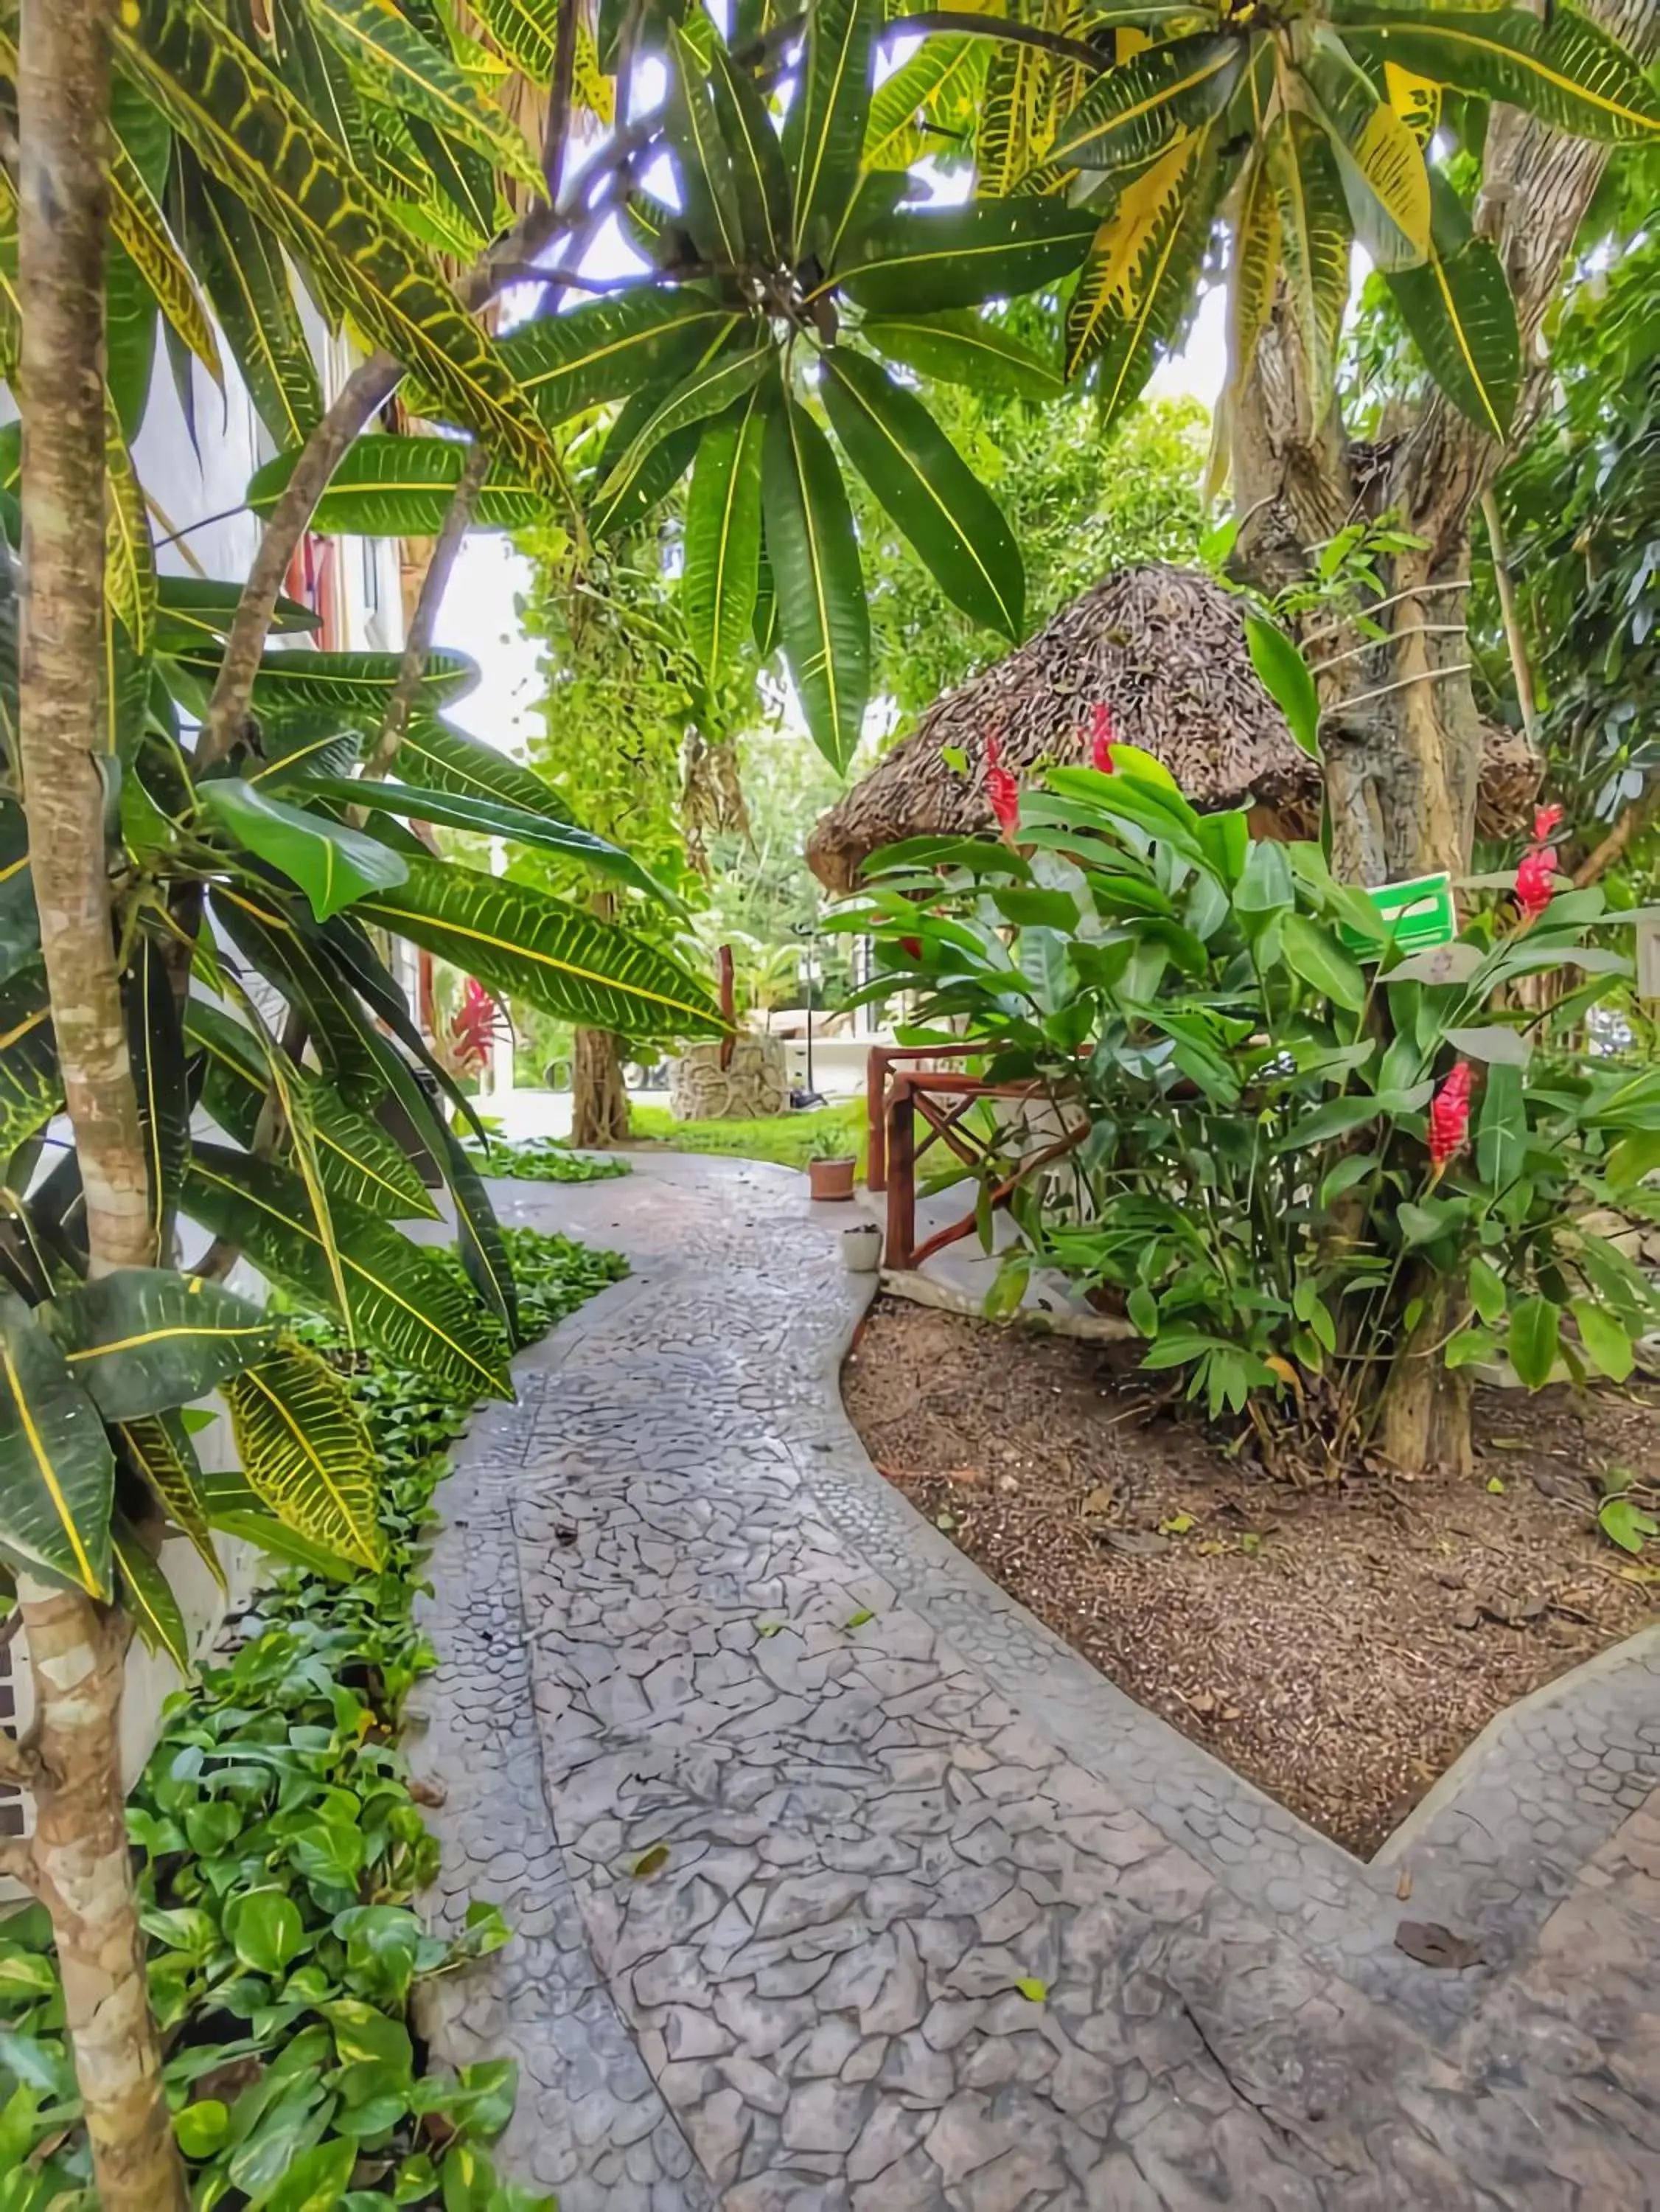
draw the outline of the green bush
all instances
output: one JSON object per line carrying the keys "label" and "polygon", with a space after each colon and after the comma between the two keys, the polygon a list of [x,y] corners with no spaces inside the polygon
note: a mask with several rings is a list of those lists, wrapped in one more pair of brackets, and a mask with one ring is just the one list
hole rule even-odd
{"label": "green bush", "polygon": [[[1599,1208],[1654,1209],[1641,1178],[1660,1161],[1660,1072],[1553,1050],[1548,1018],[1513,1003],[1522,978],[1574,970],[1579,981],[1558,1011],[1579,1019],[1629,967],[1598,935],[1607,916],[1600,891],[1566,891],[1530,921],[1501,896],[1441,951],[1403,959],[1370,899],[1333,879],[1319,846],[1252,841],[1242,814],[1197,815],[1157,763],[1116,746],[1113,770],[1057,769],[1024,794],[1008,841],[917,839],[875,857],[866,896],[838,923],[876,934],[885,966],[870,994],[916,994],[906,1042],[966,1036],[984,1046],[977,1070],[1001,1082],[1032,1081],[1057,1117],[1045,1139],[1007,1113],[983,1172],[987,1186],[1025,1168],[1014,1203],[1027,1243],[1008,1260],[995,1297],[1013,1305],[1033,1263],[1056,1265],[1128,1316],[1146,1343],[1145,1366],[1178,1371],[1213,1417],[1247,1414],[1263,1432],[1263,1402],[1319,1436],[1330,1464],[1350,1463],[1372,1443],[1391,1394],[1504,1352],[1531,1389],[1555,1372],[1628,1374],[1634,1339],[1659,1318],[1651,1285],[1594,1223]],[[1468,1140],[1433,1160],[1429,1122],[1433,1099],[1445,1152],[1466,1083],[1475,1087]]]}

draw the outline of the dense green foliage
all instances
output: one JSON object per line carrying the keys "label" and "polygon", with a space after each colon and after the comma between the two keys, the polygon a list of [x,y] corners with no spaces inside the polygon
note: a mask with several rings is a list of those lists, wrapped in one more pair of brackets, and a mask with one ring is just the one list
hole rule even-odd
{"label": "dense green foliage", "polygon": [[[1025,793],[1010,841],[919,839],[877,856],[869,893],[845,924],[879,932],[888,970],[879,988],[918,994],[907,1042],[960,1033],[984,1046],[983,1070],[1001,1082],[1033,1082],[1040,1114],[989,1132],[987,1188],[1025,1163],[1016,1212],[1028,1243],[1007,1265],[1004,1294],[1017,1299],[1033,1262],[1052,1263],[1119,1305],[1147,1342],[1145,1366],[1180,1370],[1214,1417],[1245,1413],[1260,1393],[1287,1431],[1306,1425],[1335,1468],[1366,1451],[1395,1377],[1427,1359],[1456,1369],[1504,1353],[1530,1389],[1551,1378],[1560,1351],[1572,1371],[1625,1376],[1660,1306],[1642,1273],[1592,1224],[1611,1203],[1654,1210],[1641,1181],[1660,1158],[1660,1077],[1653,1069],[1560,1057],[1544,1018],[1506,1003],[1518,978],[1577,969],[1580,1012],[1627,972],[1599,891],[1560,893],[1524,921],[1502,897],[1445,951],[1403,957],[1371,901],[1333,879],[1318,847],[1253,842],[1242,814],[1197,816],[1148,757],[1116,746],[1113,773],[1059,769]],[[1480,1099],[1468,1143],[1462,1125],[1472,1062],[1480,1069]]]}
{"label": "dense green foliage", "polygon": [[629,1172],[626,1161],[573,1152],[556,1139],[532,1138],[508,1140],[492,1135],[485,1146],[476,1148],[480,1173],[509,1179],[575,1183],[618,1177]]}
{"label": "dense green foliage", "polygon": [[806,1111],[748,1121],[676,1121],[666,1109],[636,1107],[632,1113],[635,1141],[670,1150],[748,1158],[803,1170],[810,1158],[845,1153],[864,1158],[867,1109],[860,1097]]}
{"label": "dense green foliage", "polygon": [[[525,2212],[549,2203],[497,2179],[484,2147],[511,2116],[517,2084],[512,2061],[478,2063],[452,2075],[425,2069],[406,2020],[414,1986],[496,1950],[511,1935],[495,1905],[473,1903],[457,1936],[435,1936],[411,1901],[436,1876],[439,1852],[410,1790],[397,1741],[406,1697],[435,1658],[411,1618],[448,1447],[465,1425],[470,1402],[435,1391],[421,1373],[350,1347],[336,1323],[291,1316],[294,1337],[334,1367],[367,1428],[381,1468],[378,1510],[385,1547],[379,1571],[348,1570],[326,1559],[281,1571],[240,1625],[243,1640],[177,1698],[128,1816],[142,1867],[140,1885],[153,2007],[167,2045],[166,2081],[197,2203],[305,2212],[316,2206],[438,2205],[451,2212]],[[0,2187],[8,2212],[94,2212],[45,1915],[33,1907],[0,1924]],[[531,1230],[506,1230],[525,1341],[532,1340],[627,1271],[620,1258]]]}

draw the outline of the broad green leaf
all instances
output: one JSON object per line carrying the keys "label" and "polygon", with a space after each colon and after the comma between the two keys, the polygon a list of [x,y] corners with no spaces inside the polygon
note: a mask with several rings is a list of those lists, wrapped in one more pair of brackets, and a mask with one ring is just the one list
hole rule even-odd
{"label": "broad green leaf", "polygon": [[275,1887],[246,1891],[226,1905],[223,1930],[234,1948],[238,1961],[252,1974],[276,1977],[305,1946],[304,1926],[299,1909],[289,1897]]}
{"label": "broad green leaf", "polygon": [[111,1519],[115,1462],[98,1410],[68,1369],[59,1348],[24,1304],[11,1291],[0,1288],[0,1555],[50,1581],[81,1587],[97,1598],[112,1595]]}
{"label": "broad green leaf", "polygon": [[190,1107],[183,1048],[172,979],[159,942],[147,930],[139,935],[123,986],[129,1054],[145,1158],[148,1216],[155,1249],[164,1249],[189,1149]]}
{"label": "broad green leaf", "polygon": [[[379,537],[434,537],[441,527],[465,465],[468,447],[458,440],[376,433],[359,438],[349,447],[314,509],[310,527],[322,536],[340,533]],[[474,504],[472,527],[517,530],[548,523],[554,510],[543,492],[523,471],[497,461],[492,464]],[[289,451],[263,465],[248,483],[247,505],[257,515],[268,516],[286,489],[299,455]]]}
{"label": "broad green leaf", "polygon": [[[504,1363],[473,1300],[438,1260],[385,1222],[341,1202],[333,1210],[354,1335],[464,1394],[512,1397]],[[337,1310],[330,1271],[303,1182],[288,1170],[215,1146],[198,1144],[185,1188],[185,1209],[205,1227],[239,1245],[260,1271],[288,1291],[329,1310]]]}
{"label": "broad green leaf", "polygon": [[31,965],[0,990],[0,1160],[8,1159],[16,1148],[45,1126],[63,1104],[63,1087],[44,972]]}
{"label": "broad green leaf", "polygon": [[1336,1005],[1358,1014],[1366,1004],[1366,987],[1364,975],[1329,931],[1303,914],[1293,912],[1286,914],[1281,923],[1281,945],[1285,959],[1294,973]]}
{"label": "broad green leaf", "polygon": [[1517,1376],[1530,1390],[1536,1390],[1549,1382],[1558,1354],[1560,1337],[1560,1310],[1550,1299],[1534,1295],[1519,1302],[1512,1310],[1506,1346]]}
{"label": "broad green leaf", "polygon": [[771,366],[774,356],[769,349],[760,348],[725,356],[701,366],[676,386],[654,407],[624,452],[606,471],[601,492],[602,500],[613,505],[634,483],[652,449],[681,429],[723,413],[751,390]]}
{"label": "broad green leaf", "polygon": [[[1473,235],[1451,188],[1435,177],[1435,226],[1427,259],[1421,267],[1384,271],[1397,308],[1438,385],[1468,417],[1502,443],[1508,434],[1521,386],[1520,345],[1514,300],[1495,246],[1486,237]],[[1445,219],[1443,210],[1456,210],[1456,220]]]}
{"label": "broad green leaf", "polygon": [[1525,1096],[1522,1070],[1512,1065],[1499,1063],[1488,1066],[1482,1097],[1477,1134],[1477,1165],[1482,1181],[1492,1191],[1501,1192],[1514,1182],[1524,1165],[1528,1140]]}
{"label": "broad green leaf", "polygon": [[522,1341],[515,1277],[500,1224],[484,1182],[466,1148],[451,1130],[439,1121],[434,1133],[442,1138],[441,1167],[457,1206],[458,1243],[464,1271],[481,1298],[494,1311],[506,1330],[510,1348],[517,1349]]}
{"label": "broad green leaf", "polygon": [[1422,262],[1430,248],[1432,216],[1430,183],[1422,150],[1414,133],[1332,33],[1317,27],[1300,75],[1335,154],[1357,234],[1376,264],[1385,270]]}
{"label": "broad green leaf", "polygon": [[988,52],[981,41],[957,32],[928,34],[919,47],[876,88],[871,99],[863,155],[864,166],[870,171],[908,171],[929,149],[930,142],[918,128],[918,117],[981,84]]}
{"label": "broad green leaf", "polygon": [[[158,576],[156,651],[165,653],[191,643],[226,637],[241,598],[241,585],[191,576]],[[270,635],[314,632],[321,627],[321,617],[300,602],[281,595],[274,610]]]}
{"label": "broad green leaf", "polygon": [[719,1013],[706,990],[669,957],[645,940],[528,886],[446,863],[410,857],[408,880],[395,891],[373,894],[359,903],[360,915],[449,960],[500,995],[521,994],[535,1005],[581,1024],[635,1037],[719,1035]]}
{"label": "broad green leaf", "polygon": [[1619,1320],[1598,1302],[1582,1297],[1570,1301],[1570,1309],[1578,1328],[1580,1342],[1590,1362],[1601,1373],[1616,1382],[1624,1382],[1632,1373],[1636,1359],[1630,1335]]}
{"label": "broad green leaf", "polygon": [[857,182],[869,111],[875,37],[883,21],[880,0],[812,0],[808,10],[808,33],[797,88],[785,118],[782,153],[790,187],[792,223],[791,243],[795,255],[823,254],[838,231]]}
{"label": "broad green leaf", "polygon": [[1607,142],[1651,140],[1660,131],[1660,100],[1630,54],[1577,8],[1560,5],[1538,16],[1521,6],[1464,9],[1370,5],[1360,0],[1342,0],[1335,13],[1344,42],[1363,58],[1384,60],[1441,84],[1518,106],[1575,136]]}
{"label": "broad green leaf", "polygon": [[1247,608],[1244,618],[1249,654],[1257,678],[1284,715],[1292,737],[1305,752],[1318,759],[1319,698],[1313,678],[1299,647],[1277,623]]}
{"label": "broad green leaf", "polygon": [[261,421],[279,447],[299,447],[319,420],[324,410],[318,377],[293,295],[287,268],[272,237],[233,191],[203,172],[188,154],[181,154],[185,243]]}
{"label": "broad green leaf", "polygon": [[210,1528],[247,1544],[275,1561],[300,1566],[321,1578],[339,1582],[349,1581],[359,1569],[332,1550],[288,1526],[270,1512],[238,1471],[220,1471],[204,1477],[203,1491]]}
{"label": "broad green leaf", "polygon": [[877,313],[898,314],[973,306],[988,300],[1033,291],[1079,267],[1100,224],[1098,215],[1046,198],[1014,198],[944,210],[901,209],[847,236],[843,259],[833,281],[861,306]]}
{"label": "broad green leaf", "polygon": [[166,1654],[183,1676],[191,1672],[191,1656],[189,1635],[179,1603],[161,1565],[129,1522],[118,1513],[113,1516],[112,1534],[113,1557],[118,1577],[118,1595],[142,1642],[153,1652]]}
{"label": "broad green leaf", "polygon": [[761,539],[761,487],[766,388],[757,385],[735,409],[706,430],[699,447],[686,506],[682,601],[688,643],[712,690],[728,675],[749,634],[756,601]]}
{"label": "broad green leaf", "polygon": [[177,1412],[169,1412],[115,1425],[115,1442],[120,1453],[147,1485],[170,1520],[189,1539],[216,1582],[224,1587],[224,1573],[209,1533],[202,1473],[191,1437]]}
{"label": "broad green leaf", "polygon": [[868,609],[852,518],[834,456],[821,430],[786,391],[769,410],[765,434],[762,490],[766,550],[776,583],[779,621],[789,666],[810,733],[821,750],[839,771],[845,772],[860,738],[869,687],[870,649]]}
{"label": "broad green leaf", "polygon": [[[328,1194],[388,1218],[436,1216],[437,1211],[410,1158],[385,1129],[347,1104],[330,1085],[302,1071],[296,1071],[291,1079],[302,1095]],[[246,1148],[252,1146],[270,1084],[267,1063],[251,1030],[206,1000],[192,998],[186,1011],[186,1034],[190,1047],[207,1055],[203,1103],[215,1121]]]}
{"label": "broad green leaf", "polygon": [[1033,400],[1057,398],[1064,386],[1055,368],[991,321],[966,310],[948,310],[931,314],[867,316],[860,335],[881,354],[926,376],[976,389],[1009,392]]}
{"label": "broad green leaf", "polygon": [[685,374],[700,358],[725,343],[744,318],[705,288],[644,285],[560,314],[541,317],[510,334],[500,342],[500,355],[543,422],[551,428],[591,407],[627,398],[647,386]]}
{"label": "broad green leaf", "polygon": [[321,921],[373,890],[390,889],[403,882],[408,871],[403,858],[372,837],[306,810],[272,798],[239,778],[214,777],[198,785],[198,803],[243,848],[280,870],[306,892],[316,916]]}
{"label": "broad green leaf", "polygon": [[717,267],[736,269],[744,264],[743,242],[731,154],[718,124],[713,101],[698,52],[677,25],[669,27],[672,60],[665,110],[669,141],[673,149],[684,224],[703,258]]}
{"label": "broad green leaf", "polygon": [[1507,1295],[1503,1279],[1486,1260],[1476,1255],[1469,1263],[1468,1283],[1471,1301],[1481,1322],[1490,1327],[1502,1317],[1506,1309]]}
{"label": "broad green leaf", "polygon": [[120,1269],[62,1294],[42,1311],[71,1372],[107,1421],[129,1422],[153,1416],[207,1395],[275,1346],[279,1328],[251,1303],[219,1285],[167,1267]]}
{"label": "broad green leaf", "polygon": [[336,1554],[375,1571],[384,1557],[385,1540],[377,1518],[379,1472],[373,1445],[340,1373],[312,1351],[291,1340],[230,1383],[226,1391],[242,1471],[250,1486],[282,1522]]}
{"label": "broad green leaf", "polygon": [[397,231],[328,135],[281,82],[200,0],[132,0],[114,24],[118,56],[208,167],[240,194],[300,262],[318,266],[341,291],[359,328],[439,395],[448,412],[556,494],[563,495],[562,473],[542,424],[516,386],[491,340]]}
{"label": "broad green leaf", "polygon": [[515,180],[546,196],[541,169],[520,130],[497,105],[482,94],[445,52],[422,34],[387,0],[308,0],[309,13],[366,84],[408,116],[419,116],[481,155]]}
{"label": "broad green leaf", "polygon": [[[379,728],[401,667],[401,653],[370,652],[275,651],[264,654],[254,680],[252,703],[257,713],[335,708],[358,726]],[[430,652],[416,696],[415,713],[430,712],[470,692],[478,681],[478,665],[465,655],[448,649]],[[176,666],[210,687],[223,655],[217,646],[189,647],[173,654]]]}
{"label": "broad green leaf", "polygon": [[1163,151],[1178,132],[1208,123],[1223,110],[1242,72],[1245,48],[1239,39],[1205,33],[1172,40],[1147,49],[1100,75],[1060,126],[1045,155],[1045,164],[1094,169],[1133,168]]}
{"label": "broad green leaf", "polygon": [[898,386],[867,356],[838,346],[824,355],[821,395],[834,433],[854,465],[950,599],[977,621],[1018,642],[1024,625],[1024,574],[1018,548],[1002,512],[917,398]]}
{"label": "broad green leaf", "polygon": [[452,727],[429,713],[413,716],[395,763],[403,781],[432,793],[449,793],[463,799],[499,803],[518,812],[536,816],[552,824],[570,824],[573,819],[564,800],[542,778],[489,745]]}
{"label": "broad green leaf", "polygon": [[774,267],[785,258],[790,233],[791,210],[790,188],[779,144],[764,99],[751,76],[732,63],[726,46],[717,41],[712,58],[710,88],[721,135],[730,153],[740,230],[748,253]]}
{"label": "broad green leaf", "polygon": [[317,776],[305,778],[296,787],[298,793],[442,826],[474,831],[556,854],[573,863],[624,882],[653,897],[663,898],[663,888],[629,854],[592,833],[568,823],[554,823],[497,801],[450,795],[393,781]]}

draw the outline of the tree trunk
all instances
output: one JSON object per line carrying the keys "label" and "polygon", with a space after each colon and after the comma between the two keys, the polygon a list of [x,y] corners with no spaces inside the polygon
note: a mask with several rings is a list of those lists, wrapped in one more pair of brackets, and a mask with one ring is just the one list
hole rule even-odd
{"label": "tree trunk", "polygon": [[1447,1370],[1441,1357],[1444,1342],[1469,1307],[1462,1282],[1427,1276],[1420,1285],[1425,1309],[1401,1354],[1395,1359],[1381,1387],[1374,1440],[1384,1460],[1414,1477],[1426,1470],[1466,1477],[1474,1472],[1475,1462],[1470,1419],[1470,1377],[1468,1370]]}
{"label": "tree trunk", "polygon": [[[1482,734],[1469,680],[1467,616],[1472,517],[1505,459],[1495,442],[1434,391],[1402,428],[1369,446],[1349,441],[1335,406],[1317,420],[1281,294],[1232,416],[1232,453],[1239,573],[1269,592],[1309,574],[1312,549],[1357,519],[1390,513],[1426,545],[1396,558],[1377,617],[1390,635],[1369,647],[1352,627],[1312,617],[1303,641],[1321,693],[1321,737],[1336,872],[1372,886],[1439,869],[1469,872]],[[1487,133],[1476,227],[1494,240],[1516,297],[1524,376],[1512,440],[1524,437],[1545,403],[1548,378],[1540,337],[1566,261],[1608,157],[1607,148],[1571,139],[1511,109],[1495,108]],[[1469,1390],[1436,1359],[1406,1358],[1387,1388],[1382,1413],[1390,1456],[1406,1468],[1469,1463]],[[1660,45],[1660,11],[1651,0],[1591,0],[1587,10],[1646,61]]]}
{"label": "tree trunk", "polygon": [[630,1134],[629,1103],[623,1079],[621,1041],[609,1031],[579,1027],[573,1036],[572,1144],[579,1147],[605,1148],[627,1141]]}
{"label": "tree trunk", "polygon": [[[19,746],[33,875],[57,1045],[84,1188],[92,1274],[154,1259],[145,1166],[118,987],[104,841],[100,695],[103,649],[104,433],[103,257],[108,196],[108,19],[92,0],[24,0],[19,33],[21,410],[22,420],[23,607],[20,657]],[[27,1876],[51,1917],[97,2189],[105,2212],[166,2212],[187,2200],[164,2096],[127,1843],[118,1729],[125,1640],[119,1620],[79,1591],[61,1591],[21,1573],[16,1580],[35,1686],[36,1820]]]}

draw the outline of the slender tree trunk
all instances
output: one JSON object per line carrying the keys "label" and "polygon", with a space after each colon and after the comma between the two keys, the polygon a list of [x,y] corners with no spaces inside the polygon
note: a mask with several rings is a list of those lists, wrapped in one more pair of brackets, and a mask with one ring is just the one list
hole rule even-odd
{"label": "slender tree trunk", "polygon": [[[1316,420],[1281,296],[1233,413],[1233,459],[1240,573],[1269,591],[1308,574],[1312,550],[1353,520],[1391,512],[1424,545],[1396,559],[1378,617],[1389,635],[1362,652],[1358,631],[1309,622],[1306,641],[1322,696],[1321,735],[1335,870],[1348,879],[1375,885],[1444,867],[1457,877],[1469,867],[1481,747],[1466,629],[1472,520],[1505,458],[1495,442],[1434,392],[1403,426],[1371,446],[1349,442],[1336,409]],[[1524,437],[1546,401],[1548,377],[1541,335],[1568,254],[1608,157],[1608,149],[1569,138],[1512,110],[1497,108],[1489,125],[1476,226],[1494,241],[1516,295],[1524,375],[1512,442]],[[1385,1384],[1378,1434],[1390,1456],[1405,1467],[1469,1464],[1469,1393],[1437,1360],[1406,1358]],[[1588,10],[1645,61],[1660,46],[1660,11],[1651,0],[1590,0]]]}
{"label": "slender tree trunk", "polygon": [[621,1041],[609,1031],[579,1027],[573,1040],[572,1144],[580,1147],[603,1149],[627,1141],[630,1134],[630,1110],[622,1074]]}
{"label": "slender tree trunk", "polygon": [[[103,254],[107,214],[109,22],[96,0],[23,0],[19,39],[21,366],[24,598],[20,659],[19,740],[33,882],[58,1048],[84,1187],[92,1274],[154,1259],[144,1161],[118,987],[103,830],[104,784],[99,761],[103,626],[104,435]],[[70,2034],[104,2212],[166,2212],[187,2200],[162,2088],[126,1836],[118,1735],[124,1643],[118,1620],[80,1591],[62,1591],[21,1574],[17,1583],[35,1689],[36,1817],[28,1878],[53,1920]]]}

